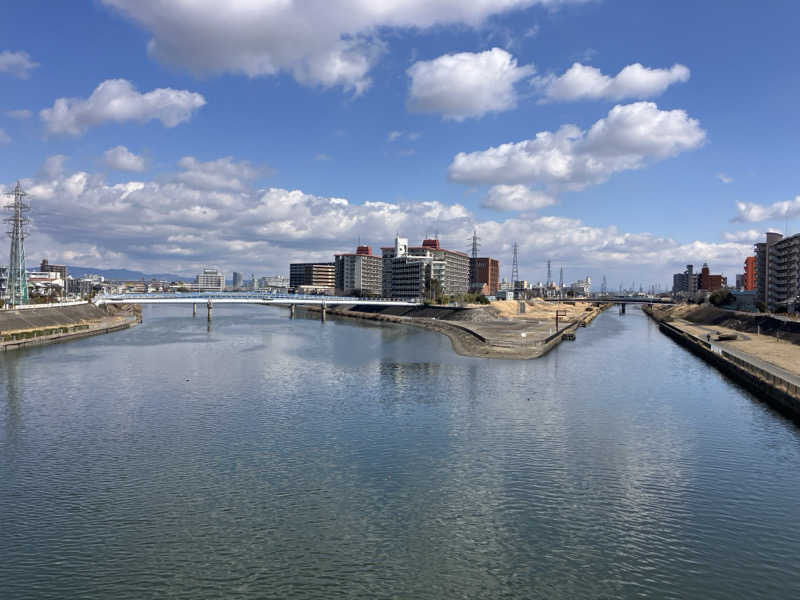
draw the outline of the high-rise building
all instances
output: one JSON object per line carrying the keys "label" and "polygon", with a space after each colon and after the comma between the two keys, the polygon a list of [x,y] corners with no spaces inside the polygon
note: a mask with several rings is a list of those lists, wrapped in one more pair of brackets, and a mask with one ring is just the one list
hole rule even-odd
{"label": "high-rise building", "polygon": [[746,291],[754,291],[756,286],[755,262],[756,260],[755,256],[749,256],[745,259],[744,266],[744,273],[742,289]]}
{"label": "high-rise building", "polygon": [[471,274],[470,289],[473,291],[483,288],[484,285],[488,286],[488,291],[489,295],[495,295],[499,288],[499,261],[495,259],[487,257],[470,258],[470,276]]}
{"label": "high-rise building", "polygon": [[290,263],[290,276],[289,285],[293,288],[308,288],[307,292],[312,288],[319,291],[326,290],[333,291],[335,287],[335,263]]}
{"label": "high-rise building", "polygon": [[338,294],[349,295],[359,293],[363,295],[378,296],[382,295],[382,258],[372,254],[370,246],[359,245],[354,253],[344,253],[335,255],[335,286]]}
{"label": "high-rise building", "polygon": [[691,297],[695,295],[699,288],[699,280],[700,274],[694,273],[692,264],[686,266],[686,270],[682,273],[673,274],[673,294],[680,294]]}
{"label": "high-rise building", "polygon": [[240,272],[232,272],[232,286],[234,290],[238,290],[242,287],[243,277]]}
{"label": "high-rise building", "polygon": [[770,278],[770,256],[772,253],[772,247],[783,238],[782,234],[774,232],[768,232],[766,235],[766,241],[754,244],[755,256],[755,280],[756,302],[762,302],[770,311],[769,304],[768,290]]}
{"label": "high-rise building", "polygon": [[766,242],[755,244],[756,256],[756,295],[757,301],[763,302],[769,311],[782,310],[793,312],[800,308],[800,233],[784,238],[780,233],[766,233]]}
{"label": "high-rise building", "polygon": [[198,291],[223,291],[225,287],[225,281],[224,274],[216,268],[205,268],[202,273],[198,274],[195,279],[195,286]]}
{"label": "high-rise building", "polygon": [[[382,247],[383,273],[383,295],[387,297],[406,298],[425,296],[428,283],[419,284],[420,278],[436,279],[441,289],[441,293],[447,295],[456,295],[468,293],[469,287],[469,256],[465,253],[441,248],[438,239],[424,239],[421,246],[409,246],[407,239],[397,236],[394,247]],[[424,263],[424,268],[414,265],[417,263]],[[413,292],[419,295],[412,296]],[[394,275],[397,269],[398,275]]]}

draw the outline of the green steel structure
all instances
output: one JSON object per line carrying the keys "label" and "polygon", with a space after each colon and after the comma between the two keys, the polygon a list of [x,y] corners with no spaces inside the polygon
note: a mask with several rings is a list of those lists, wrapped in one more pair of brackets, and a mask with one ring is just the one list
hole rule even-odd
{"label": "green steel structure", "polygon": [[25,264],[24,248],[25,228],[29,221],[25,214],[31,207],[23,201],[26,195],[18,181],[13,191],[4,195],[14,198],[5,207],[14,213],[4,221],[10,225],[8,232],[11,239],[7,286],[8,303],[13,306],[28,304],[28,293]]}

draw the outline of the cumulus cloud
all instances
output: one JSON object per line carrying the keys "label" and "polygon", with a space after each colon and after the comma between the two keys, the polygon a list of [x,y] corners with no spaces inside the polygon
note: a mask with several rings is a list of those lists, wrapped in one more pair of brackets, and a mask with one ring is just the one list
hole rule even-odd
{"label": "cumulus cloud", "polygon": [[488,193],[482,204],[485,207],[501,211],[535,211],[548,206],[555,204],[555,199],[550,195],[540,191],[532,190],[526,186],[522,185],[501,185],[492,186],[489,190]]}
{"label": "cumulus cloud", "polygon": [[[444,247],[465,251],[473,229],[477,226],[485,253],[500,259],[504,274],[510,264],[513,240],[519,242],[521,271],[531,280],[549,257],[583,271],[591,268],[647,272],[650,281],[666,281],[685,264],[707,259],[716,269],[741,269],[742,256],[751,250],[750,244],[693,242],[685,243],[647,233],[629,233],[612,226],[594,226],[576,219],[547,215],[527,215],[501,219],[481,219],[461,204],[449,205],[435,201],[371,202],[356,204],[344,198],[315,195],[283,188],[257,189],[223,181],[215,188],[208,181],[187,183],[176,176],[150,181],[132,179],[114,184],[107,183],[101,175],[64,169],[64,156],[51,158],[36,177],[21,182],[35,200],[32,231],[25,245],[31,261],[44,257],[82,266],[126,267],[152,272],[195,273],[204,266],[216,264],[227,271],[246,269],[258,274],[287,273],[289,261],[330,260],[333,253],[351,250],[359,236],[372,246],[390,245],[397,231],[413,240],[421,240],[426,231],[438,230]],[[233,179],[240,161],[222,159],[224,164],[232,164]],[[9,181],[0,190],[5,192],[14,185]],[[196,160],[184,162],[189,166],[200,164]]]}
{"label": "cumulus cloud", "polygon": [[138,91],[131,82],[123,79],[112,79],[101,82],[88,99],[72,98],[58,98],[51,108],[40,110],[40,117],[48,133],[76,136],[83,134],[89,127],[108,122],[117,122],[136,121],[142,123],[154,120],[160,120],[164,126],[170,128],[189,120],[194,112],[206,104],[204,97],[198,93],[168,88],[159,88],[143,94]]}
{"label": "cumulus cloud", "polygon": [[614,77],[606,76],[597,68],[576,62],[565,73],[558,77],[552,76],[539,79],[537,83],[543,90],[545,100],[554,101],[571,101],[593,99],[621,100],[630,98],[637,99],[651,98],[659,95],[674,83],[689,81],[690,71],[685,65],[677,64],[668,69],[648,68],[638,63],[626,66]]}
{"label": "cumulus cloud", "polygon": [[535,138],[513,143],[508,143],[482,151],[456,154],[448,170],[451,181],[465,183],[514,184],[541,184],[576,190],[605,181],[612,173],[640,168],[649,161],[661,160],[701,146],[705,139],[705,133],[697,120],[690,118],[684,110],[661,111],[654,103],[640,102],[634,104],[614,106],[606,117],[596,122],[586,132],[575,125],[564,125],[555,132],[545,131],[537,133]]}
{"label": "cumulus cloud", "polygon": [[22,79],[26,79],[30,77],[30,72],[35,68],[39,66],[39,63],[34,62],[28,53],[23,51],[13,52],[8,50],[0,52],[0,73],[6,73]]}
{"label": "cumulus cloud", "polygon": [[737,215],[731,220],[734,222],[758,222],[769,220],[790,218],[800,216],[800,196],[796,196],[793,200],[781,201],[767,205],[754,203],[742,202],[737,202]]}
{"label": "cumulus cloud", "polygon": [[499,112],[514,108],[518,102],[515,87],[518,81],[535,73],[533,66],[518,66],[516,59],[508,52],[498,47],[479,53],[469,53],[447,54],[430,61],[417,61],[407,71],[411,81],[407,105],[409,111],[416,112],[441,114],[444,118],[459,121],[472,117],[480,117],[489,112]]}
{"label": "cumulus cloud", "polygon": [[104,161],[107,166],[113,169],[123,171],[140,172],[144,171],[146,167],[144,158],[129,151],[125,146],[119,145],[104,152]]}
{"label": "cumulus cloud", "polygon": [[17,110],[10,110],[5,113],[7,117],[18,120],[22,120],[30,118],[32,115],[31,111],[26,109],[21,109]]}
{"label": "cumulus cloud", "polygon": [[[765,232],[752,229],[734,232],[724,232],[722,236],[724,240],[732,242],[748,243],[752,244],[764,240],[765,236]],[[767,231],[775,231],[770,229]]]}
{"label": "cumulus cloud", "polygon": [[193,2],[121,0],[102,0],[105,4],[115,9],[151,33],[147,48],[148,54],[161,62],[185,68],[197,74],[237,73],[255,77],[288,72],[299,82],[310,85],[339,86],[360,93],[370,85],[370,71],[386,48],[379,36],[381,30],[389,28],[403,29],[453,25],[476,27],[482,24],[488,17],[536,5],[555,7],[584,0],[482,0],[478,3],[459,0],[392,0],[384,1],[338,0],[334,2],[316,2],[310,10],[306,2],[243,0],[234,3],[221,3],[216,0],[200,0]]}
{"label": "cumulus cloud", "polygon": [[185,156],[177,164],[184,170],[175,176],[175,180],[196,189],[209,190],[243,191],[247,189],[251,181],[268,171],[263,168],[256,168],[246,161],[237,162],[230,156],[207,162],[201,162],[191,156]]}
{"label": "cumulus cloud", "polygon": [[2,129],[0,129],[0,145],[2,145],[7,144],[11,142],[11,137]]}

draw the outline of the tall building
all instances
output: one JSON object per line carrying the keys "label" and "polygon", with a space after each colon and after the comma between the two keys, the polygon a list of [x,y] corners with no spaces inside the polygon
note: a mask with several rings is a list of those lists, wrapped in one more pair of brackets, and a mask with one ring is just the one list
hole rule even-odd
{"label": "tall building", "polygon": [[290,263],[290,275],[289,286],[296,289],[301,288],[308,288],[304,291],[318,290],[333,291],[335,287],[335,263]]}
{"label": "tall building", "polygon": [[770,254],[773,246],[783,238],[782,234],[769,231],[766,235],[766,241],[754,244],[755,258],[755,280],[756,302],[761,302],[770,310],[769,306],[768,287],[770,276]]}
{"label": "tall building", "polygon": [[488,286],[489,295],[495,295],[499,288],[499,261],[495,259],[487,257],[470,258],[470,290],[472,291],[483,288],[484,285]]}
{"label": "tall building", "polygon": [[195,279],[195,286],[198,291],[223,291],[225,287],[225,281],[224,274],[216,268],[205,268],[202,273],[198,274]]}
{"label": "tall building", "polygon": [[755,290],[756,284],[755,262],[756,260],[755,256],[749,256],[745,259],[744,266],[744,276],[742,289],[749,291]]}
{"label": "tall building", "polygon": [[766,233],[766,241],[755,245],[756,255],[755,259],[756,269],[756,295],[757,301],[763,302],[769,311],[782,310],[793,312],[800,308],[800,233],[784,238],[780,233]]}
{"label": "tall building", "polygon": [[232,272],[232,286],[234,290],[240,289],[242,286],[243,278],[242,273],[238,272]]}
{"label": "tall building", "polygon": [[380,296],[382,292],[382,258],[372,254],[370,246],[359,245],[354,253],[344,253],[335,255],[335,287],[338,294],[349,295],[356,293],[367,295]]}
{"label": "tall building", "polygon": [[686,270],[682,273],[673,274],[673,294],[679,294],[691,297],[695,295],[699,288],[699,278],[700,274],[694,273],[693,266],[691,264],[686,266]]}
{"label": "tall building", "polygon": [[[437,280],[444,295],[458,295],[467,293],[469,289],[469,256],[465,253],[441,248],[438,239],[424,239],[421,246],[408,246],[408,239],[397,236],[394,247],[382,247],[383,273],[383,295],[387,297],[405,298],[424,297],[428,283],[424,281],[420,289],[420,278],[428,278]],[[424,268],[416,265],[416,263],[424,263]]]}

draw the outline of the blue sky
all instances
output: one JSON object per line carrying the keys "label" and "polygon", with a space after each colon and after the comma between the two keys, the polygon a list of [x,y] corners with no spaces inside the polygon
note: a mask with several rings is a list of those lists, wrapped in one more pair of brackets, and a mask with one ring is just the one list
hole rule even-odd
{"label": "blue sky", "polygon": [[26,250],[31,262],[46,256],[53,262],[192,274],[206,264],[258,275],[287,272],[289,260],[321,260],[352,248],[359,236],[374,247],[389,244],[397,231],[413,240],[437,231],[444,246],[466,251],[471,231],[477,226],[485,252],[502,260],[501,275],[509,277],[511,245],[518,240],[523,278],[544,279],[546,259],[565,266],[568,279],[608,276],[609,284],[666,284],[682,264],[707,262],[733,279],[753,243],[765,230],[800,230],[798,130],[798,11],[794,3],[486,0],[479,2],[406,0],[273,3],[241,0],[222,10],[218,2],[99,0],[85,3],[27,2],[8,5],[0,29],[0,181],[6,189],[19,178],[31,194],[34,223]]}

